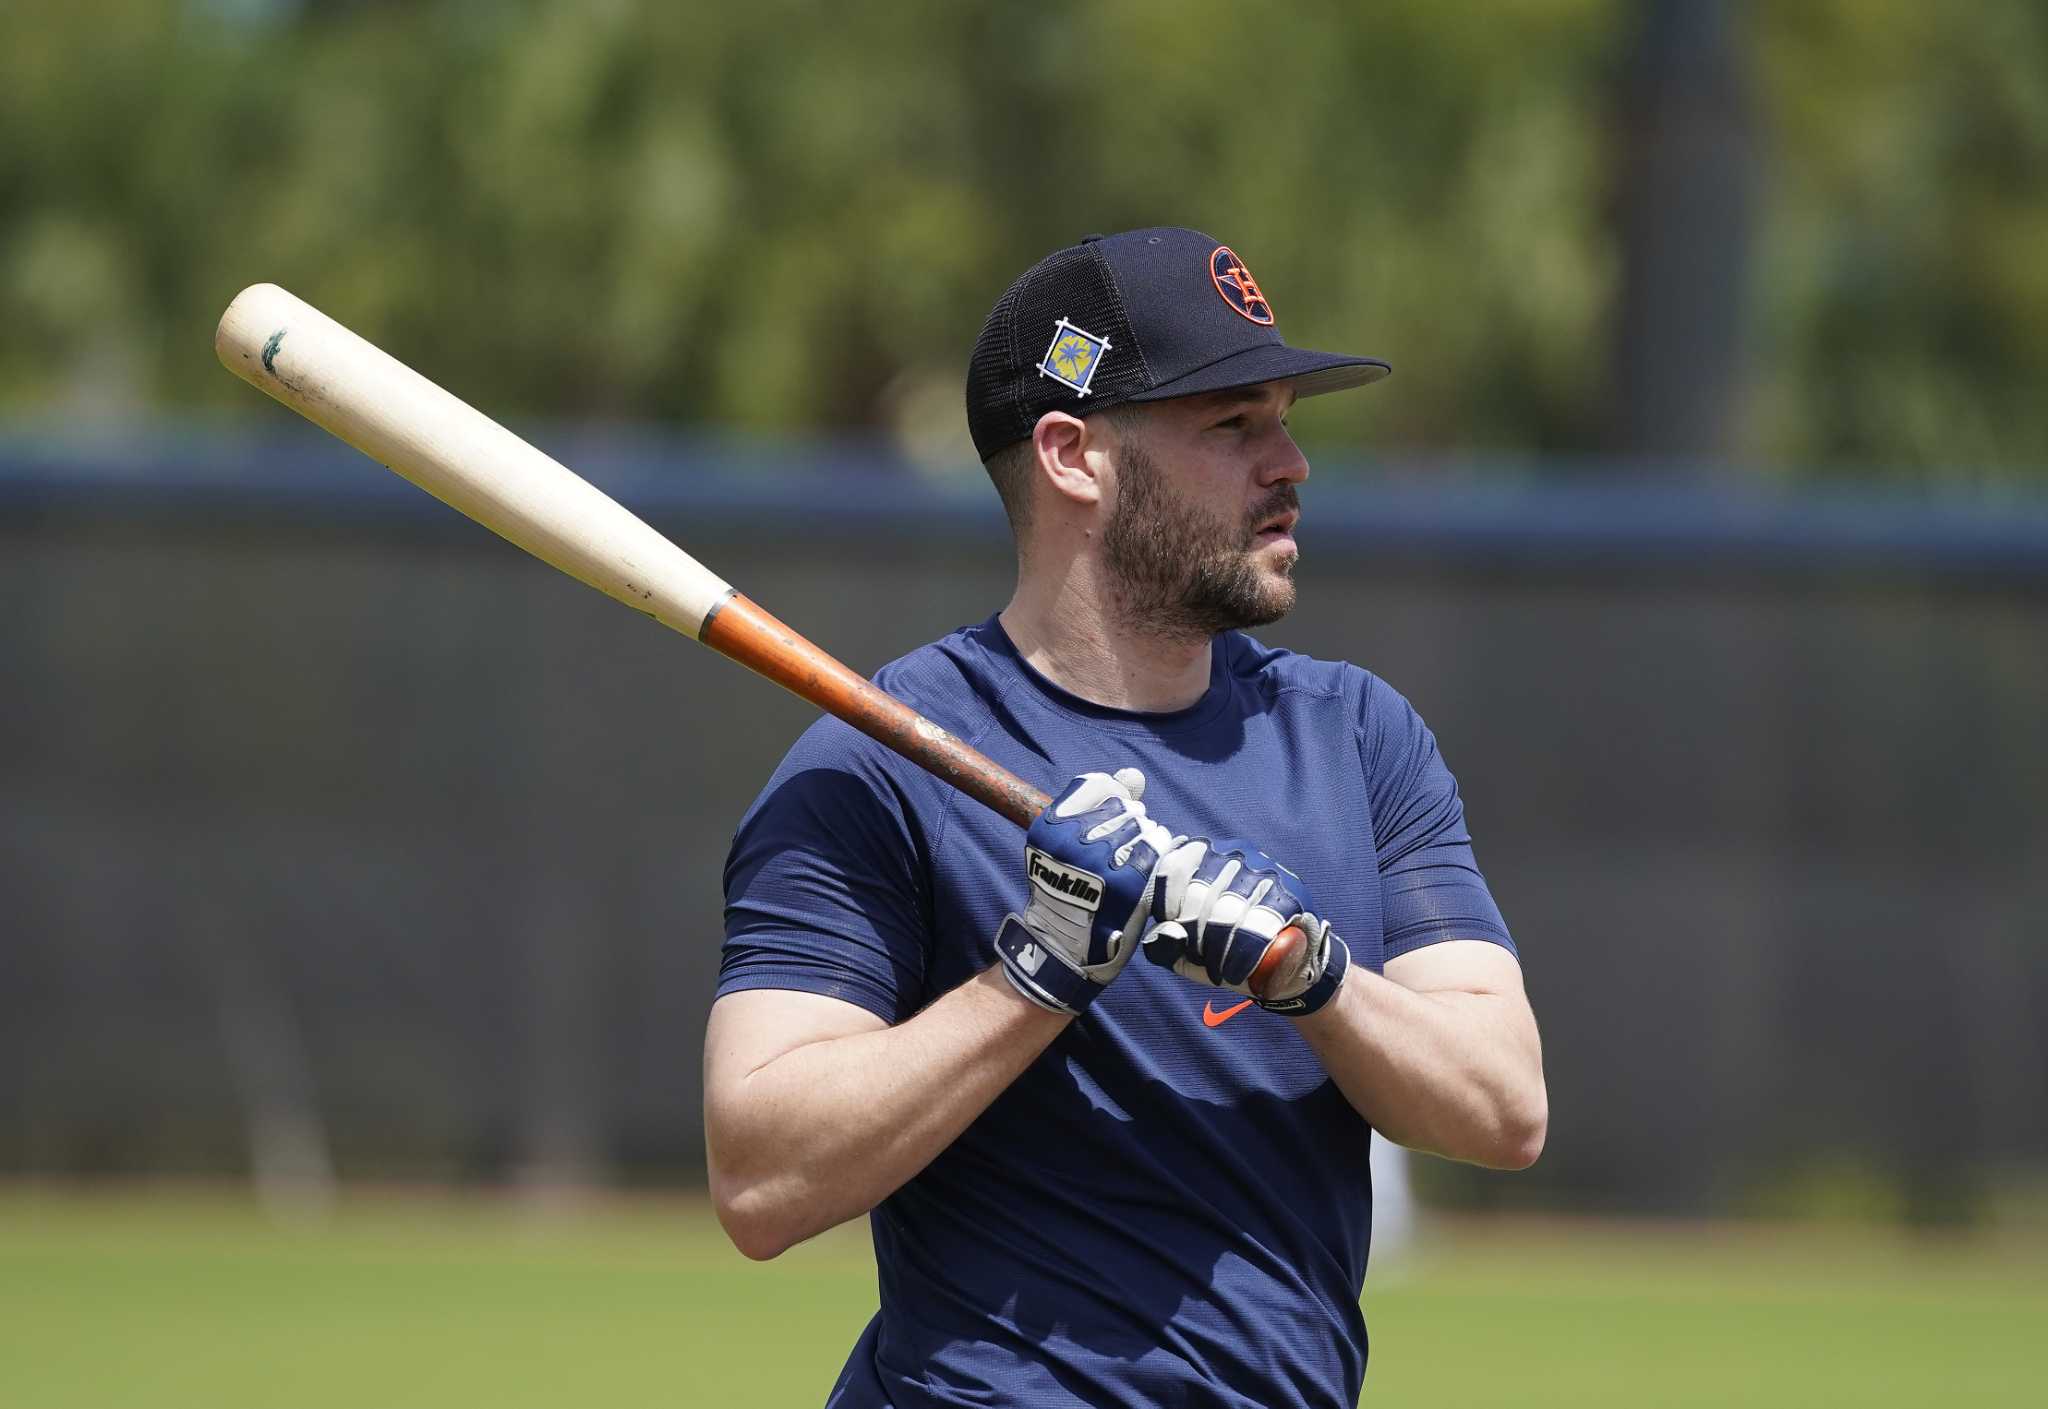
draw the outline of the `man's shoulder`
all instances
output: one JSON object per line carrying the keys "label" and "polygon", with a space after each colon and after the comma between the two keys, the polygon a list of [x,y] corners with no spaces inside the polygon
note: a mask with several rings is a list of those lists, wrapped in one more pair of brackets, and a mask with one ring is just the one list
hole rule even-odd
{"label": "man's shoulder", "polygon": [[1326,659],[1266,644],[1242,632],[1227,632],[1219,641],[1227,670],[1271,700],[1287,694],[1327,699],[1367,737],[1426,727],[1408,698],[1374,671],[1348,661]]}
{"label": "man's shoulder", "polygon": [[1223,654],[1225,668],[1231,675],[1268,693],[1299,692],[1364,703],[1375,689],[1385,688],[1373,672],[1346,660],[1331,660],[1267,644],[1241,631],[1230,631],[1219,637],[1218,648]]}
{"label": "man's shoulder", "polygon": [[990,621],[961,627],[882,666],[872,680],[886,692],[917,710],[927,718],[957,734],[978,733],[990,719],[990,700],[1003,684],[989,640]]}

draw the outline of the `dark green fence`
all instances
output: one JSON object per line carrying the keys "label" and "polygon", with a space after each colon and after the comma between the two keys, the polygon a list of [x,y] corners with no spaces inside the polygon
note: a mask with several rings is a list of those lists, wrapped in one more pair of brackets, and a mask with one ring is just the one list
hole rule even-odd
{"label": "dark green fence", "polygon": [[[295,438],[274,445],[188,441],[57,454],[13,446],[0,501],[0,1174],[187,1172],[697,1180],[699,1043],[720,941],[719,873],[730,829],[809,708],[509,549],[348,453]],[[1446,1196],[1674,1210],[1793,1207],[1846,1183],[1921,1217],[1968,1216],[2010,1171],[2048,1168],[2048,523],[2037,509],[1766,500],[1693,489],[1383,479],[1308,492],[1301,609],[1267,638],[1368,665],[1417,702],[1461,778],[1483,865],[1518,936],[1546,1040],[1554,1119],[1548,1153],[1528,1176],[1450,1176]],[[740,450],[584,440],[572,455],[776,612],[864,671],[1002,603],[1011,575],[991,496],[946,492],[847,453],[823,477],[730,471]]]}

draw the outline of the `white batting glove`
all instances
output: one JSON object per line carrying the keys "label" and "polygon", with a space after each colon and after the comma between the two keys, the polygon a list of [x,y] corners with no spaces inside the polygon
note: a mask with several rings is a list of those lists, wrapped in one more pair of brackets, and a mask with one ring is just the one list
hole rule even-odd
{"label": "white batting glove", "polygon": [[1146,783],[1140,772],[1125,767],[1114,774],[1086,773],[1076,777],[1033,823],[1027,835],[1026,867],[1031,897],[1025,911],[1007,916],[994,942],[1008,979],[1025,997],[1053,1011],[1078,1016],[1122,969],[1152,923],[1167,916],[1155,906],[1154,867],[1176,844],[1169,830],[1149,818],[1140,800]]}
{"label": "white batting glove", "polygon": [[[1314,912],[1304,881],[1268,855],[1243,843],[1193,839],[1180,842],[1156,868],[1157,909],[1166,916],[1148,931],[1144,943],[1150,960],[1194,980],[1251,997],[1267,1010],[1297,1016],[1318,1010],[1332,999],[1349,969],[1349,949]],[[1278,973],[1263,975],[1262,991],[1254,993],[1251,982],[1280,933],[1291,925],[1301,930],[1306,941]]]}

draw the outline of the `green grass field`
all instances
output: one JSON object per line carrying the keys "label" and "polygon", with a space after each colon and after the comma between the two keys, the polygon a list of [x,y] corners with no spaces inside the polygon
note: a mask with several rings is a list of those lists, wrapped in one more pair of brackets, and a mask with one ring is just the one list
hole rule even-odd
{"label": "green grass field", "polygon": [[[815,1406],[875,1302],[864,1227],[842,1230],[764,1266],[747,1263],[726,1247],[700,1202],[630,1201],[563,1218],[492,1200],[356,1196],[317,1229],[279,1228],[228,1195],[64,1195],[0,1191],[0,1404],[9,1408],[274,1406],[399,1409],[403,1406]],[[1481,1406],[2041,1404],[2048,1401],[2048,1247],[2038,1237],[1935,1242],[1837,1228],[1695,1228],[1591,1222],[1458,1223],[1364,1300],[1375,1344],[1364,1402],[1376,1405]]]}

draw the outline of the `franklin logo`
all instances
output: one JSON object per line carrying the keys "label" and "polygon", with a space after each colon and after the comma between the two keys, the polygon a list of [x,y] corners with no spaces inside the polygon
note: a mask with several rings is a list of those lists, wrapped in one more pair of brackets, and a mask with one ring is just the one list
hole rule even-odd
{"label": "franklin logo", "polygon": [[1109,340],[1079,329],[1063,317],[1056,321],[1053,339],[1038,368],[1041,375],[1052,377],[1084,397],[1090,394],[1090,385],[1104,353],[1110,348]]}
{"label": "franklin logo", "polygon": [[1102,880],[1093,874],[1065,867],[1036,849],[1029,849],[1028,864],[1030,878],[1039,888],[1090,911],[1098,909],[1102,896]]}

